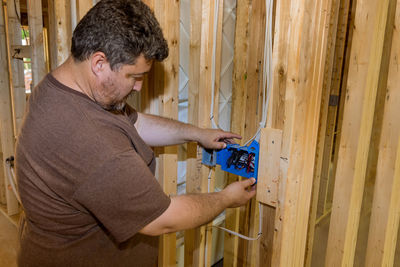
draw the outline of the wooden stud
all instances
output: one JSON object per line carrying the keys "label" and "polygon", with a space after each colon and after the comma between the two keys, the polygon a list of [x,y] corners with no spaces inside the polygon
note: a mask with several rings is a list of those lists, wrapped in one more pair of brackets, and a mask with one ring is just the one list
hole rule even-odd
{"label": "wooden stud", "polygon": [[[216,41],[217,52],[220,48],[220,44],[218,44],[218,40],[214,40],[213,31],[215,21],[214,20],[214,15],[215,1],[209,0],[203,0],[202,3],[201,33],[200,52],[200,73],[199,88],[202,88],[198,92],[198,126],[204,128],[211,128],[210,113],[211,106],[212,68],[212,61],[213,45]],[[209,266],[211,259],[211,240],[212,236],[211,225],[199,227],[201,228],[195,231],[195,246],[193,258],[193,266]],[[208,192],[208,183],[210,186],[210,191],[214,191],[214,185],[215,175],[213,170],[211,170],[211,177],[209,183],[208,180],[210,169],[204,165],[200,165],[199,188],[201,193]],[[219,74],[220,58],[217,56],[215,60],[216,73],[214,81],[219,81]],[[215,86],[214,105],[215,103],[218,108],[218,97],[216,98],[219,94],[218,82]],[[201,154],[199,149],[198,152],[198,161],[201,161]],[[218,32],[217,33],[221,31],[221,23]],[[219,108],[213,109],[217,112]],[[223,4],[222,0],[219,4]]]}
{"label": "wooden stud", "polygon": [[42,79],[47,73],[44,55],[44,48],[43,27],[42,10],[42,6],[41,1],[27,0],[28,15],[29,29],[29,35],[31,50],[31,57],[32,79],[32,88],[34,88]]}
{"label": "wooden stud", "polygon": [[384,37],[389,4],[388,0],[382,1],[360,1],[357,5],[349,72],[349,77],[347,82],[346,99],[344,110],[343,125],[340,143],[339,155],[330,227],[329,232],[326,260],[326,266],[353,266],[359,219],[368,157],[368,151],[372,128],[376,93],[377,91],[382,54]]}
{"label": "wooden stud", "polygon": [[[205,36],[207,32],[209,38],[207,43],[202,41],[208,38],[202,38],[201,47],[201,55],[208,57],[206,58],[204,68],[208,68],[205,72],[208,76],[200,76],[210,80],[209,82],[204,84],[200,81],[200,88],[209,88],[210,92],[206,92],[206,94],[202,94],[203,89],[199,94],[199,115],[198,115],[200,127],[206,127],[210,128],[212,125],[210,119],[210,109],[202,109],[209,106],[204,104],[212,101],[208,98],[212,94],[211,90],[212,82],[212,72],[214,72],[215,81],[214,82],[214,114],[213,114],[215,123],[218,124],[219,112],[219,98],[220,82],[221,60],[222,38],[222,31],[223,11],[224,1],[222,0],[217,1],[213,0],[209,6],[204,6],[204,0],[203,3],[204,10],[203,8],[202,36]],[[205,266],[211,266],[212,255],[213,233],[212,229],[213,221],[206,225],[205,262]],[[208,192],[214,192],[215,186],[216,168],[214,168],[209,179]],[[210,64],[212,61],[213,47],[215,43],[215,65],[213,70]],[[218,22],[214,16],[217,2],[219,4],[218,11]],[[200,58],[200,71],[203,71],[203,62]],[[214,29],[216,23],[216,36],[214,36]],[[206,179],[206,176],[202,175],[201,179]],[[201,124],[207,121],[207,126]],[[205,11],[209,14],[205,17]],[[202,95],[206,98],[202,101]]]}
{"label": "wooden stud", "polygon": [[[285,105],[287,77],[288,64],[289,38],[291,19],[290,12],[291,0],[284,0],[282,1],[276,1],[275,31],[273,49],[273,75],[271,96],[268,114],[267,127],[283,130],[285,118]],[[279,169],[278,192],[278,201],[276,210],[272,210],[268,207],[262,205],[263,213],[262,222],[263,226],[262,230],[263,234],[260,239],[259,262],[264,263],[268,266],[278,266],[281,245],[280,242],[282,234],[282,217],[286,180],[282,177],[286,177],[288,161],[286,157],[282,156],[281,150]]]}
{"label": "wooden stud", "polygon": [[321,172],[324,156],[324,150],[326,139],[325,139],[328,120],[328,109],[330,102],[331,81],[332,77],[335,55],[335,45],[339,14],[340,0],[333,0],[331,9],[326,11],[330,13],[330,17],[328,33],[328,38],[326,52],[326,57],[324,69],[323,85],[320,112],[320,120],[318,130],[317,149],[316,151],[315,162],[311,206],[310,211],[306,252],[305,266],[311,266],[312,252],[314,237],[314,232],[316,223],[318,200],[321,177],[323,175]]}
{"label": "wooden stud", "polygon": [[314,162],[318,128],[319,111],[320,105],[328,36],[327,32],[330,13],[325,11],[331,9],[332,1],[320,1],[316,3],[309,1],[291,2],[290,10],[292,21],[290,27],[288,53],[289,58],[286,89],[285,119],[281,157],[288,159],[288,168],[281,164],[282,178],[286,180],[284,198],[278,213],[276,217],[282,224],[274,241],[274,247],[279,246],[279,250],[274,248],[272,266],[303,266],[306,243],[306,237],[311,195]]}
{"label": "wooden stud", "polygon": [[[201,37],[201,27],[202,15],[199,11],[202,7],[202,1],[190,1],[190,10],[191,14],[190,19],[190,41],[189,78],[188,101],[188,122],[194,125],[198,125],[198,112],[199,104],[198,99],[200,76],[200,59]],[[201,187],[200,172],[201,166],[200,155],[196,155],[199,151],[196,143],[189,143],[187,146],[187,159],[186,192],[189,193],[201,193]],[[195,242],[195,236],[199,234],[199,228],[187,230],[185,231],[184,262],[184,266],[197,266],[194,262],[194,252],[197,251],[200,244]]]}
{"label": "wooden stud", "polygon": [[[150,6],[154,7],[154,12],[163,30],[164,36],[168,43],[169,49],[169,56],[161,63],[156,62],[154,68],[154,94],[159,96],[159,115],[174,119],[178,119],[178,90],[179,82],[178,78],[179,64],[179,18],[180,6],[178,1],[154,1]],[[158,165],[158,178],[166,194],[173,196],[177,194],[177,167],[178,153],[177,146],[170,146],[160,149]],[[176,262],[176,233],[164,234],[160,239],[159,266],[175,266]]]}
{"label": "wooden stud", "polygon": [[[247,33],[249,25],[249,7],[252,0],[246,0],[242,1],[238,1],[236,9],[236,26],[235,33],[234,56],[234,65],[232,89],[231,127],[231,131],[239,134],[243,136],[244,130],[244,118],[246,105],[245,104],[245,91],[247,80],[247,74],[246,70],[249,41],[247,37]],[[239,241],[238,237],[228,233],[225,233],[224,240],[224,266],[228,267],[233,266],[237,266],[238,260]],[[226,218],[225,223],[227,228],[237,232],[243,230],[239,227],[240,217],[240,208],[226,210]],[[238,180],[238,176],[230,174],[228,174],[228,184]]]}
{"label": "wooden stud", "polygon": [[72,30],[71,19],[71,15],[70,0],[48,0],[49,7],[50,31],[50,35],[51,43],[53,47],[50,52],[51,68],[54,69],[60,65],[68,58],[71,44]]}
{"label": "wooden stud", "polygon": [[329,187],[330,170],[335,132],[337,116],[339,108],[340,92],[342,77],[346,45],[346,38],[348,26],[350,5],[350,0],[341,0],[339,10],[338,26],[335,45],[335,57],[332,72],[332,76],[330,88],[330,101],[328,109],[326,130],[325,135],[325,141],[324,143],[322,164],[320,173],[320,187],[318,199],[317,216],[323,215],[327,210],[327,195]]}
{"label": "wooden stud", "polygon": [[[246,94],[246,108],[243,112],[245,115],[243,140],[249,140],[257,131],[262,115],[262,110],[263,106],[262,99],[263,99],[262,76],[264,66],[262,65],[264,48],[266,10],[265,1],[252,1],[250,8],[249,26],[248,33],[249,43],[247,65],[246,69],[247,73]],[[259,220],[260,212],[258,203],[254,197],[249,203],[246,211],[243,223],[243,233],[251,237],[257,236],[259,232]],[[239,243],[239,253],[244,252],[239,260],[246,264],[254,266],[258,263],[258,254],[260,241],[249,242],[240,238]]]}
{"label": "wooden stud", "polygon": [[366,258],[366,266],[393,266],[396,246],[396,239],[399,225],[400,203],[399,193],[400,187],[400,141],[398,137],[400,136],[400,125],[397,118],[398,108],[400,101],[400,75],[398,65],[398,59],[400,55],[400,36],[399,32],[400,22],[400,1],[397,0],[397,4],[395,22],[393,29],[393,37],[387,85],[382,128],[379,148],[379,152],[372,211],[371,220],[369,231]]}
{"label": "wooden stud", "polygon": [[19,2],[20,1],[16,0],[15,6],[12,1],[7,1],[7,16],[4,16],[6,20],[8,16],[8,21],[6,21],[6,30],[8,30],[8,41],[10,72],[9,71],[10,83],[11,105],[13,117],[14,135],[15,140],[18,135],[25,111],[25,105],[26,99],[25,86],[23,64],[22,60],[18,59],[12,57],[13,53],[14,52],[10,49],[14,46],[18,45],[22,45],[21,26],[20,22],[17,17],[17,13],[20,14],[19,6]]}
{"label": "wooden stud", "polygon": [[82,19],[85,14],[91,9],[93,5],[93,1],[91,0],[77,0],[77,16],[78,22]]}
{"label": "wooden stud", "polygon": [[14,142],[13,119],[11,107],[10,82],[9,78],[10,76],[10,56],[8,48],[9,44],[7,33],[7,7],[5,4],[0,11],[0,33],[2,37],[2,40],[7,40],[7,42],[1,42],[0,45],[0,99],[0,118],[1,150],[3,155],[2,160],[2,170],[4,173],[4,179],[1,183],[2,187],[2,194],[5,194],[5,200],[7,207],[7,214],[12,215],[19,212],[18,203],[15,197],[9,187],[8,176],[6,169],[5,159],[13,155],[14,153]]}

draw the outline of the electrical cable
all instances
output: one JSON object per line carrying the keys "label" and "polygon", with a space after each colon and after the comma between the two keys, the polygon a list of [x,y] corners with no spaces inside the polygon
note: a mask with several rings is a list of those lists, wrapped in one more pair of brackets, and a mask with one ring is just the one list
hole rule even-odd
{"label": "electrical cable", "polygon": [[263,74],[263,78],[262,82],[263,92],[262,118],[256,133],[243,145],[247,146],[251,141],[255,140],[259,140],[260,136],[261,129],[265,128],[267,119],[271,90],[272,92],[272,70],[271,66],[272,56],[272,24],[273,0],[266,0],[266,17],[265,34],[264,51]]}
{"label": "electrical cable", "polygon": [[7,176],[13,192],[15,194],[16,198],[21,205],[21,200],[16,187],[16,178],[15,174],[11,165],[12,164],[11,161],[13,161],[13,157],[11,157],[6,159],[6,168]]}
{"label": "electrical cable", "polygon": [[[249,140],[245,143],[245,147],[253,140],[257,138],[259,139],[259,135],[262,128],[265,128],[266,124],[272,83],[271,82],[272,77],[271,72],[272,48],[272,22],[273,0],[265,0],[266,8],[265,33],[264,51],[263,84],[262,82],[263,90],[263,101],[262,118],[256,134]],[[215,76],[215,64],[216,42],[219,8],[219,0],[216,0],[216,4],[214,8],[213,48],[212,53],[212,90],[210,114],[210,118],[213,129],[220,128],[215,122],[214,117],[214,108]],[[262,212],[261,203],[259,203],[259,229],[257,237],[249,237],[223,227],[211,225],[214,227],[220,229],[245,240],[252,241],[258,240],[262,234]],[[210,169],[208,180],[208,192],[210,192],[210,182],[212,173],[212,169]],[[207,259],[207,245],[205,251],[205,259]]]}
{"label": "electrical cable", "polygon": [[214,104],[215,98],[214,100],[215,88],[215,74],[216,62],[215,64],[216,58],[216,44],[217,34],[219,11],[219,0],[216,0],[216,2],[214,8],[214,13],[213,34],[213,39],[212,56],[211,77],[211,100],[210,117],[212,128],[217,129],[221,129],[221,127],[215,122],[214,117]]}

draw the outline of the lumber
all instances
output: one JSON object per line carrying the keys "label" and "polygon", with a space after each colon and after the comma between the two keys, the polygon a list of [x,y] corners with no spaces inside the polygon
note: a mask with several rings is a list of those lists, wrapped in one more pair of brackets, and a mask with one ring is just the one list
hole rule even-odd
{"label": "lumber", "polygon": [[50,54],[51,64],[51,69],[54,69],[60,65],[68,58],[71,45],[72,32],[71,11],[70,4],[71,6],[71,0],[60,0],[54,1],[48,1],[49,6],[50,28],[50,43],[53,44]]}
{"label": "lumber", "polygon": [[[267,127],[283,130],[285,119],[285,105],[287,78],[288,63],[289,39],[291,20],[290,12],[291,0],[284,0],[282,1],[276,1],[275,30],[273,48],[273,75],[271,96],[268,113]],[[281,150],[278,181],[278,191],[277,195],[278,199],[276,210],[272,210],[268,207],[262,206],[263,212],[263,216],[262,220],[263,226],[262,230],[263,234],[260,239],[260,262],[265,262],[267,266],[279,266],[280,244],[282,233],[282,217],[286,179],[282,179],[286,177],[288,161],[286,157],[282,156],[282,143]]]}
{"label": "lumber", "polygon": [[312,252],[314,237],[314,233],[317,217],[318,199],[322,177],[327,174],[321,172],[324,158],[330,159],[331,151],[325,151],[325,143],[329,141],[326,138],[326,134],[329,121],[328,120],[328,109],[331,101],[330,100],[331,82],[333,71],[335,55],[335,44],[338,24],[339,14],[340,0],[333,0],[331,9],[326,11],[330,13],[330,18],[328,32],[328,36],[325,62],[323,67],[324,71],[322,94],[321,100],[319,125],[318,129],[317,146],[315,158],[314,175],[313,181],[312,196],[308,226],[308,233],[305,260],[305,266],[311,266]]}
{"label": "lumber", "polygon": [[[198,81],[200,90],[198,90],[198,113],[197,118],[198,126],[202,128],[211,128],[211,123],[210,116],[212,92],[212,72],[215,71],[214,107],[214,114],[218,113],[219,78],[220,58],[221,41],[222,13],[223,1],[220,1],[220,15],[219,13],[220,22],[214,20],[214,12],[216,1],[208,0],[203,0],[201,8],[201,31],[200,48],[199,71],[201,79]],[[211,266],[212,234],[211,224],[199,228],[195,230],[194,243],[193,266]],[[202,193],[210,191],[214,191],[215,173],[213,169],[198,163],[199,171],[199,180],[194,182],[198,185],[197,189]],[[215,60],[215,70],[212,68],[213,54],[213,46],[215,42],[217,52]],[[217,39],[214,39],[214,23],[217,23]],[[201,162],[201,150],[198,148],[198,157],[197,161]]]}
{"label": "lumber", "polygon": [[[198,125],[198,115],[199,103],[198,99],[200,76],[200,58],[201,36],[201,28],[202,18],[201,12],[197,12],[202,9],[202,1],[190,1],[190,41],[189,76],[188,101],[188,122],[194,125]],[[197,193],[201,192],[201,187],[200,172],[201,166],[200,155],[196,155],[201,152],[199,151],[196,143],[189,143],[187,146],[187,160],[186,193]],[[195,243],[195,237],[196,233],[199,234],[200,228],[187,230],[185,232],[185,244],[184,249],[185,253],[184,260],[184,266],[195,266],[193,260],[195,250],[201,244]]]}
{"label": "lumber", "polygon": [[28,13],[29,31],[29,35],[31,50],[31,55],[32,81],[32,88],[34,88],[42,79],[46,74],[47,72],[44,55],[44,48],[43,27],[42,10],[42,6],[41,1],[28,0],[27,3]]}
{"label": "lumber", "polygon": [[[159,115],[169,118],[178,119],[178,92],[179,82],[178,78],[179,62],[179,19],[180,5],[178,1],[154,1],[149,5],[152,7],[163,31],[164,36],[168,43],[169,51],[169,57],[160,63],[156,62],[154,68],[154,93],[159,96]],[[178,146],[168,146],[160,149],[158,173],[158,179],[163,188],[165,193],[171,196],[176,195],[177,191],[177,170],[178,150]],[[175,266],[176,262],[176,233],[164,234],[160,239],[159,266]]]}
{"label": "lumber", "polygon": [[344,110],[346,95],[346,91],[349,74],[351,50],[353,38],[353,34],[355,30],[355,25],[354,27],[356,12],[356,2],[351,1],[350,6],[348,28],[346,44],[346,48],[344,58],[344,62],[341,80],[339,99],[339,106],[337,112],[337,118],[334,135],[334,140],[333,157],[331,168],[328,179],[327,189],[324,206],[325,215],[328,215],[327,211],[331,211],[332,204],[333,200],[333,194],[335,182],[336,172],[338,164],[340,141],[342,131]]}
{"label": "lumber", "polygon": [[332,1],[320,1],[316,4],[310,1],[291,2],[290,10],[291,19],[288,50],[288,63],[286,91],[285,114],[286,119],[284,124],[282,150],[281,157],[288,159],[287,170],[283,169],[282,179],[286,180],[283,202],[276,220],[282,220],[281,233],[276,236],[276,245],[281,248],[275,249],[272,261],[272,266],[303,266],[307,235],[307,228],[312,188],[315,153],[318,132],[319,112],[321,98],[328,37],[327,32],[330,12],[324,12],[331,9]]}
{"label": "lumber", "polygon": [[[222,35],[223,8],[224,4],[223,0],[216,1],[212,0],[209,6],[204,5],[205,1],[203,1],[203,8],[202,29],[202,36],[208,35],[208,43],[206,38],[202,38],[201,45],[201,53],[199,54],[206,56],[205,65],[202,65],[203,62],[200,58],[200,74],[204,68],[206,76],[201,76],[210,80],[204,84],[200,81],[200,88],[209,88],[210,92],[206,94],[208,95],[202,94],[204,90],[200,90],[199,95],[199,112],[198,116],[200,125],[198,126],[205,128],[205,127],[209,128],[213,125],[210,120],[210,110],[202,108],[209,107],[213,104],[214,118],[215,123],[218,124],[219,114],[220,75],[221,69],[221,57]],[[205,266],[211,266],[212,264],[213,233],[212,222],[211,222],[206,226],[205,261]],[[208,175],[208,192],[215,192],[216,167],[211,172],[211,177]],[[209,97],[212,93],[211,87],[212,85],[212,75],[214,75],[214,104]],[[216,19],[214,9],[215,11],[217,7],[219,3],[217,17]],[[213,59],[214,56],[214,70],[211,66]],[[200,178],[205,180],[206,176],[204,175]],[[214,27],[216,27],[216,33],[214,36]],[[213,57],[213,51],[215,45],[215,54]],[[211,105],[206,105],[204,104],[210,102]],[[205,18],[206,11],[208,13]],[[206,122],[206,124],[201,124]]]}
{"label": "lumber", "polygon": [[329,232],[326,260],[326,266],[349,266],[353,265],[364,186],[374,111],[375,101],[378,84],[387,16],[388,12],[389,1],[362,1],[357,3],[353,37],[346,93],[346,102],[344,107],[343,122],[335,181],[331,220]]}
{"label": "lumber", "polygon": [[5,22],[6,31],[8,31],[8,36],[7,43],[8,41],[9,58],[8,56],[10,67],[9,65],[10,88],[12,115],[13,113],[13,122],[14,138],[16,139],[18,135],[20,127],[21,126],[25,110],[26,95],[25,90],[25,86],[23,64],[22,60],[17,59],[12,57],[13,53],[11,47],[18,45],[22,45],[21,26],[20,22],[16,14],[20,14],[19,6],[19,2],[17,0],[16,5],[14,5],[12,1],[7,1],[7,5],[4,10],[7,10],[7,16],[5,16],[6,24]]}
{"label": "lumber", "polygon": [[329,103],[325,136],[325,140],[323,150],[323,155],[320,178],[320,188],[318,198],[317,216],[321,216],[328,211],[328,191],[330,183],[329,182],[331,176],[329,169],[331,165],[334,137],[335,139],[335,128],[337,124],[337,116],[339,108],[340,93],[344,61],[346,46],[346,40],[348,26],[350,7],[350,0],[341,0],[339,8],[337,32],[336,37],[334,61],[330,88]]}
{"label": "lumber", "polygon": [[393,266],[397,240],[396,239],[399,225],[400,205],[400,199],[398,193],[400,189],[400,145],[399,141],[400,131],[400,126],[397,118],[398,108],[400,101],[400,75],[398,65],[398,58],[400,54],[400,35],[399,31],[400,23],[400,1],[396,1],[397,4],[390,59],[382,126],[379,148],[379,152],[374,191],[373,202],[366,257],[366,266]]}
{"label": "lumber", "polygon": [[[257,132],[262,115],[263,104],[262,101],[263,92],[262,83],[263,63],[263,58],[265,34],[265,28],[266,10],[265,1],[255,1],[253,0],[250,7],[248,37],[249,41],[247,67],[246,66],[247,81],[245,90],[246,104],[245,115],[243,138],[244,142],[248,140]],[[241,232],[251,237],[257,236],[259,229],[259,206],[255,197],[249,203],[246,212],[243,228]],[[240,238],[239,243],[239,253],[242,253],[240,260],[247,265],[255,266],[258,262],[260,241],[249,242]]]}
{"label": "lumber", "polygon": [[256,197],[258,201],[264,204],[271,206],[276,207],[278,203],[278,192],[279,172],[280,158],[282,138],[282,130],[269,128],[261,128],[260,145],[259,165],[257,187],[258,188]]}
{"label": "lumber", "polygon": [[[247,77],[246,67],[247,65],[247,57],[249,42],[247,35],[249,24],[249,8],[251,0],[237,1],[236,14],[235,43],[234,44],[234,65],[232,87],[231,129],[231,131],[239,134],[243,136],[244,131],[245,117],[244,119],[246,105],[245,104],[245,100]],[[225,232],[224,241],[224,267],[237,266],[238,262],[239,239],[235,236]],[[240,208],[234,209],[226,209],[226,227],[231,230],[245,234],[239,226],[240,222]],[[236,181],[239,179],[237,175],[228,174],[228,184]]]}
{"label": "lumber", "polygon": [[[2,195],[4,195],[3,202],[5,199],[6,207],[6,211],[8,215],[12,215],[18,213],[18,203],[11,190],[9,190],[9,184],[6,170],[5,159],[13,155],[14,151],[14,142],[13,119],[11,107],[10,82],[9,78],[10,76],[10,69],[8,45],[9,41],[0,43],[0,110],[0,132],[2,159],[1,168],[4,174],[4,180],[2,180],[0,184],[2,187]],[[0,33],[3,40],[8,40],[6,25],[7,17],[7,8],[0,8]]]}
{"label": "lumber", "polygon": [[93,5],[93,1],[91,0],[77,0],[77,16],[78,22],[82,19],[84,15],[88,12]]}

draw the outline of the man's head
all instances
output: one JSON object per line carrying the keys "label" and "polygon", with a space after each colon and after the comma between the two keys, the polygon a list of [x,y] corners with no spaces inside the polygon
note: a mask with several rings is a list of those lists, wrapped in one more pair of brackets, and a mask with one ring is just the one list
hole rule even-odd
{"label": "man's head", "polygon": [[154,60],[161,61],[168,56],[168,47],[158,23],[152,12],[145,4],[138,0],[102,0],[93,7],[80,21],[73,33],[71,51],[74,62],[78,64],[86,61],[90,67],[89,78],[89,96],[104,108],[108,110],[118,110],[122,109],[128,96],[134,91],[140,91],[143,80],[143,75],[149,71]]}
{"label": "man's head", "polygon": [[75,61],[82,61],[86,60],[96,52],[103,52],[111,66],[112,70],[118,69],[121,65],[128,64],[135,64],[137,58],[142,54],[149,61],[154,60],[161,61],[168,56],[168,48],[167,43],[163,36],[160,26],[151,10],[140,0],[102,0],[93,7],[81,20],[74,31],[72,39],[71,52]]}

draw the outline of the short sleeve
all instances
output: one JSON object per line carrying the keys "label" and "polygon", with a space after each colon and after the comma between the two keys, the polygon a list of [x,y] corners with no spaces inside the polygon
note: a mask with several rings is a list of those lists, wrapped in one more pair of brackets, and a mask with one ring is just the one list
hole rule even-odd
{"label": "short sleeve", "polygon": [[136,123],[138,116],[138,114],[136,110],[128,104],[126,104],[124,110],[125,110],[125,114],[127,115],[129,119],[133,124]]}
{"label": "short sleeve", "polygon": [[129,150],[121,153],[104,162],[101,167],[97,168],[83,184],[79,186],[74,195],[74,200],[76,201],[96,217],[99,221],[115,239],[118,242],[123,242],[135,235],[140,230],[149,223],[161,215],[168,207],[170,203],[170,198],[164,192],[148,167],[137,153],[133,150]]}

